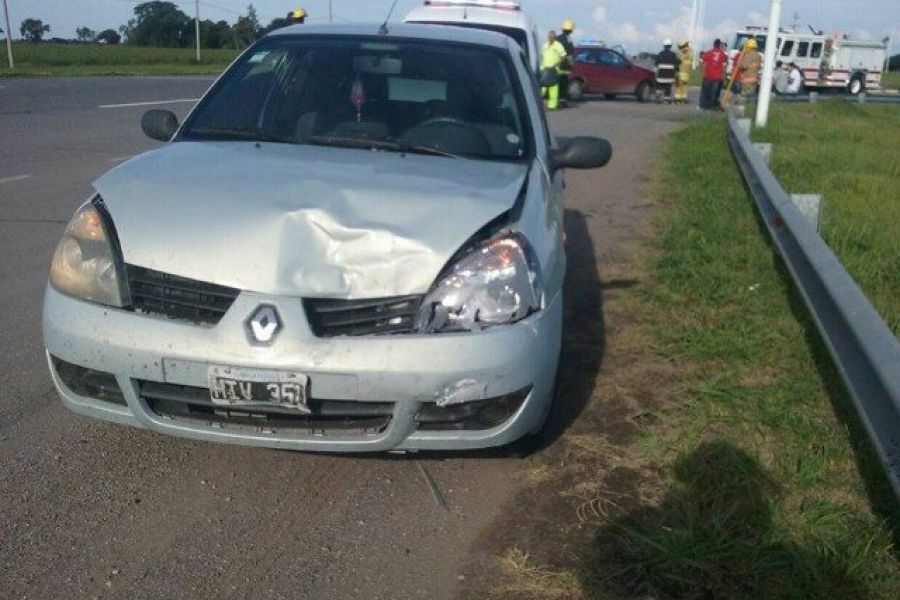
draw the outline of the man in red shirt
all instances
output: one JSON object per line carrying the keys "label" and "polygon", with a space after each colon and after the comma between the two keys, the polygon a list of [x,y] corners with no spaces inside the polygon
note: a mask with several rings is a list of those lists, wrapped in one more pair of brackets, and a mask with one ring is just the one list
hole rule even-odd
{"label": "man in red shirt", "polygon": [[711,110],[719,107],[719,97],[728,59],[727,55],[722,49],[722,43],[720,39],[716,39],[712,50],[703,53],[702,58],[704,76],[701,90],[700,109]]}

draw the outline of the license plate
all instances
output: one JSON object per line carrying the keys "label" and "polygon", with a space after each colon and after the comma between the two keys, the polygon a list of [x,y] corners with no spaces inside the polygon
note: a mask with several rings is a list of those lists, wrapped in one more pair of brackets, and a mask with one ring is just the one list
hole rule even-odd
{"label": "license plate", "polygon": [[261,370],[209,365],[208,370],[208,381],[211,401],[215,405],[234,408],[277,407],[294,410],[307,414],[311,412],[307,405],[309,381],[307,376],[294,372]]}

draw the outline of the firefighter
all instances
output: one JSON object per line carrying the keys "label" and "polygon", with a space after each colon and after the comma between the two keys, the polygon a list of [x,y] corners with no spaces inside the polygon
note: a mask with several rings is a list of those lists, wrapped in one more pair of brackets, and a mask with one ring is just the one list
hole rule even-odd
{"label": "firefighter", "polygon": [[691,75],[693,63],[693,54],[688,40],[682,38],[678,45],[680,63],[677,74],[677,79],[675,86],[674,99],[676,103],[686,104],[688,99],[688,85]]}
{"label": "firefighter", "polygon": [[557,36],[557,40],[564,48],[566,53],[566,57],[561,65],[560,80],[559,85],[562,92],[562,96],[564,100],[568,100],[568,89],[569,79],[574,59],[575,48],[571,36],[575,28],[575,23],[571,20],[566,19],[562,25],[562,32]]}
{"label": "firefighter", "polygon": [[557,39],[555,31],[551,30],[548,34],[548,41],[544,44],[541,54],[541,71],[542,95],[546,100],[546,106],[548,110],[557,110],[559,103],[559,82],[561,66],[566,56],[565,48]]}
{"label": "firefighter", "polygon": [[663,41],[663,51],[658,54],[655,62],[656,76],[656,82],[658,86],[658,94],[661,94],[663,99],[667,101],[671,101],[672,87],[678,70],[680,65],[680,60],[676,54],[672,51],[672,42],[669,38]]}
{"label": "firefighter", "polygon": [[291,24],[304,24],[308,16],[307,12],[302,8],[298,8],[291,11],[287,14],[286,20]]}
{"label": "firefighter", "polygon": [[762,56],[757,50],[758,44],[755,38],[751,38],[745,43],[735,67],[736,73],[736,79],[740,84],[740,95],[743,101],[756,93],[757,88],[759,81],[759,74],[762,64]]}

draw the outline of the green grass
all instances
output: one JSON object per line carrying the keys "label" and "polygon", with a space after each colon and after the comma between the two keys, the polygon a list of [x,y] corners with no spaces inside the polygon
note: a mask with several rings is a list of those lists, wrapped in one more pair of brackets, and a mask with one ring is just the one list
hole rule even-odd
{"label": "green grass", "polygon": [[772,169],[785,188],[792,192],[824,193],[825,202],[822,226],[822,235],[895,333],[900,336],[900,105],[860,105],[843,102],[824,102],[812,105],[774,105],[769,127],[754,133],[755,140],[774,142]]}
{"label": "green grass", "polygon": [[882,87],[886,89],[893,89],[895,90],[900,89],[900,71],[895,70],[884,74],[882,80]]}
{"label": "green grass", "polygon": [[[623,271],[643,283],[620,294],[615,309],[628,316],[628,331],[614,332],[609,343],[623,359],[605,366],[594,402],[580,419],[591,423],[540,476],[551,481],[519,501],[531,507],[552,491],[580,502],[577,525],[567,522],[563,511],[542,517],[570,530],[568,544],[575,547],[577,535],[589,538],[578,560],[535,559],[556,565],[551,569],[522,560],[523,550],[511,550],[502,563],[505,575],[496,595],[505,598],[551,598],[828,599],[845,598],[890,599],[900,597],[896,502],[811,321],[760,222],[727,146],[724,119],[715,117],[696,121],[671,136],[663,149],[656,195],[659,216],[647,255]],[[615,406],[629,415],[625,422],[636,428],[630,442],[609,445],[616,434],[603,420]],[[587,457],[579,448],[596,447]]]}
{"label": "green grass", "polygon": [[[797,296],[764,234],[730,155],[720,119],[706,119],[671,136],[665,155],[664,188],[673,191],[670,210],[662,223],[654,268],[655,282],[643,291],[658,352],[665,360],[684,365],[683,391],[665,414],[665,425],[646,431],[642,444],[647,452],[652,448],[670,486],[658,505],[630,513],[606,527],[614,549],[608,557],[621,568],[613,580],[647,594],[666,597],[769,598],[832,598],[895,597],[900,589],[900,572],[888,524],[868,507],[866,481],[875,481],[885,499],[890,495],[850,410],[847,399]],[[863,456],[865,480],[857,466],[857,456]]]}
{"label": "green grass", "polygon": [[0,76],[127,75],[200,74],[218,74],[237,54],[237,50],[201,50],[201,63],[196,62],[194,49],[153,48],[118,45],[32,43],[14,42],[15,71],[10,71],[4,58],[0,70]]}

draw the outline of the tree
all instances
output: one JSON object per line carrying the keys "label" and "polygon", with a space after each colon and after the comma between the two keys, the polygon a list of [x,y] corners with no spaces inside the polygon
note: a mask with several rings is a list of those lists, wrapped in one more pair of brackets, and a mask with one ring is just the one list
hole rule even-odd
{"label": "tree", "polygon": [[88,27],[81,27],[76,29],[76,39],[81,42],[90,42],[95,40],[96,36],[96,32]]}
{"label": "tree", "polygon": [[264,35],[270,32],[292,24],[288,19],[283,17],[279,17],[272,20],[266,27],[261,30],[261,35]]}
{"label": "tree", "polygon": [[248,46],[259,38],[261,31],[255,8],[252,3],[248,5],[248,14],[239,16],[236,22],[232,28],[235,39],[239,48],[243,48]]}
{"label": "tree", "polygon": [[98,34],[95,39],[96,42],[107,44],[115,45],[120,43],[121,39],[121,35],[112,29],[106,29]]}
{"label": "tree", "polygon": [[191,19],[174,4],[166,1],[155,0],[137,5],[134,9],[135,18],[131,19],[124,28],[124,32],[127,38],[127,43],[142,46],[180,47],[187,45],[186,34],[191,25]]}
{"label": "tree", "polygon": [[234,38],[231,27],[226,21],[222,20],[215,22],[207,20],[201,22],[201,43],[203,47],[210,48],[229,48],[234,47]]}
{"label": "tree", "polygon": [[36,42],[41,41],[43,34],[50,31],[50,26],[45,24],[39,19],[28,18],[21,22],[20,33],[24,39]]}

